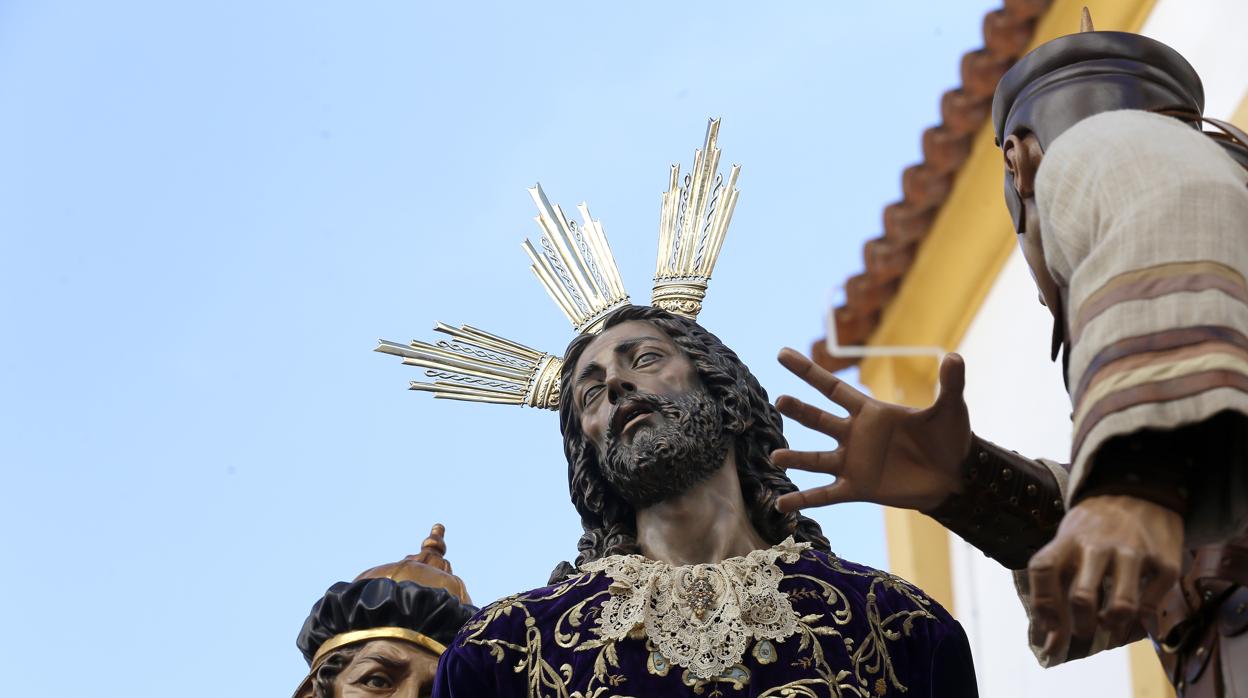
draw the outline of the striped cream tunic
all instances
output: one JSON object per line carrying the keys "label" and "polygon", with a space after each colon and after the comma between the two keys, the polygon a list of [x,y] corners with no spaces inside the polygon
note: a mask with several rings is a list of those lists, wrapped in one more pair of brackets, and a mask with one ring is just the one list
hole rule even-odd
{"label": "striped cream tunic", "polygon": [[[1079,122],[1055,139],[1041,161],[1035,185],[1046,265],[1063,292],[1069,355],[1068,384],[1074,411],[1070,478],[1061,465],[1048,462],[1069,507],[1101,444],[1144,428],[1169,429],[1198,422],[1226,409],[1248,414],[1248,190],[1248,174],[1208,137],[1172,118],[1135,110],[1105,112]],[[1232,519],[1202,520],[1200,501],[1190,503],[1187,534],[1210,539],[1224,537],[1245,517],[1242,497],[1231,508],[1207,507]],[[1032,648],[1042,665],[1051,666],[1109,649],[1112,641],[1103,627],[1093,637],[1054,657],[1040,654],[1041,638],[1032,637]],[[1026,570],[1014,573],[1017,589],[1032,622]]]}
{"label": "striped cream tunic", "polygon": [[1064,294],[1069,355],[1068,383],[1073,405],[1072,474],[1066,503],[1086,477],[1097,449],[1108,440],[1144,428],[1169,429],[1200,421],[1226,409],[1248,414],[1248,187],[1248,173],[1208,137],[1174,119],[1142,111],[1128,110],[1102,113],[1079,122],[1056,139],[1044,155],[1034,184],[1047,266]]}

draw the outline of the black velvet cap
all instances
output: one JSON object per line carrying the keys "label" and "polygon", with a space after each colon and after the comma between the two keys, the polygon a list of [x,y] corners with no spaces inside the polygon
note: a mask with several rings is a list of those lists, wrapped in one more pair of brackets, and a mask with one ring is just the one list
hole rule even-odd
{"label": "black velvet cap", "polygon": [[410,581],[397,581],[387,578],[370,578],[351,582],[336,582],[313,607],[298,636],[296,644],[310,666],[319,648],[331,638],[348,632],[385,627],[406,628],[448,646],[460,628],[479,609],[460,601],[445,589],[429,587]]}

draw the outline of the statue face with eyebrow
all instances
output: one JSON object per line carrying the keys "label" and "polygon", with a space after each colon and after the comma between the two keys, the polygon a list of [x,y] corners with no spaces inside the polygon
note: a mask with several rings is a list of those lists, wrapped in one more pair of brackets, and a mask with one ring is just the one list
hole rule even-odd
{"label": "statue face with eyebrow", "polygon": [[[605,316],[600,334],[581,334],[567,346],[560,376],[560,424],[568,470],[569,493],[585,531],[578,542],[577,566],[610,554],[636,554],[685,564],[743,554],[778,543],[791,535],[824,551],[828,546],[816,523],[798,514],[780,512],[775,506],[776,497],[796,489],[781,469],[770,462],[770,452],[788,446],[782,434],[782,420],[761,385],[732,349],[696,322],[652,306],[624,306]],[[576,568],[564,562],[552,573],[551,582],[561,581]]]}
{"label": "statue face with eyebrow", "polygon": [[428,651],[406,641],[395,639],[375,639],[364,644],[342,648],[337,662],[332,655],[326,660],[322,668],[335,667],[337,672],[320,672],[306,693],[299,694],[296,698],[419,698],[431,695],[433,679],[436,672],[438,658]]}
{"label": "statue face with eyebrow", "polygon": [[583,433],[596,451],[604,476],[614,489],[637,510],[681,494],[723,466],[729,445],[720,411],[703,386],[693,362],[668,334],[647,320],[629,320],[607,328],[587,345],[572,370],[574,408]]}

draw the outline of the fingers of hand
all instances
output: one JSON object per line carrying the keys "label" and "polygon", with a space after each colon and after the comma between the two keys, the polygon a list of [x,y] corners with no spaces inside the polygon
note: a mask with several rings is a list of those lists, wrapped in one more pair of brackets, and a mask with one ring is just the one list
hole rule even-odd
{"label": "fingers of hand", "polygon": [[1098,612],[1105,575],[1111,561],[1111,549],[1088,546],[1082,548],[1078,567],[1069,595],[1069,601],[1074,635],[1083,638],[1090,638],[1096,630]]}
{"label": "fingers of hand", "polygon": [[1122,637],[1137,619],[1140,611],[1140,594],[1142,562],[1140,555],[1136,551],[1119,549],[1114,556],[1112,573],[1113,577],[1112,589],[1103,609],[1100,614],[1100,620],[1104,627],[1110,631],[1114,637]]}
{"label": "fingers of hand", "polygon": [[1150,621],[1152,616],[1157,613],[1166,594],[1172,589],[1179,578],[1181,566],[1179,560],[1159,560],[1151,557],[1142,562],[1141,574],[1144,580],[1143,588],[1139,600],[1139,614],[1142,620]]}
{"label": "fingers of hand", "polygon": [[1045,641],[1041,649],[1041,654],[1046,662],[1059,663],[1065,660],[1069,652],[1070,640],[1070,636],[1069,632],[1060,630],[1051,630],[1045,634]]}
{"label": "fingers of hand", "polygon": [[965,386],[965,364],[963,359],[959,354],[949,353],[942,360],[939,371],[940,384],[938,401],[946,399],[956,398],[960,399]]}
{"label": "fingers of hand", "polygon": [[1062,580],[1066,549],[1058,540],[1037,552],[1027,568],[1031,595],[1031,608],[1037,634],[1045,639],[1043,652],[1047,657],[1056,658],[1064,655],[1059,655],[1069,643],[1070,621]]}
{"label": "fingers of hand", "polygon": [[841,474],[844,461],[843,451],[839,449],[830,452],[822,451],[809,452],[786,449],[778,449],[771,454],[772,463],[786,469],[793,468],[806,471],[826,473],[836,476]]}
{"label": "fingers of hand", "polygon": [[866,399],[864,395],[851,387],[795,350],[785,347],[778,355],[779,362],[787,369],[830,399],[853,413],[857,411]]}
{"label": "fingers of hand", "polygon": [[810,359],[796,350],[789,347],[785,347],[780,350],[777,356],[778,361],[786,368],[800,377],[803,377],[806,372],[815,365]]}
{"label": "fingers of hand", "polygon": [[849,422],[844,418],[840,418],[791,396],[783,395],[776,400],[776,408],[784,415],[807,427],[821,432],[838,439],[843,435]]}
{"label": "fingers of hand", "polygon": [[1166,595],[1178,581],[1183,564],[1182,542],[1183,538],[1183,520],[1176,512],[1166,511],[1152,521],[1152,536],[1146,536],[1147,542],[1142,546],[1147,551],[1141,559],[1141,574],[1144,580],[1143,588],[1139,602],[1141,619],[1147,623],[1152,622]]}
{"label": "fingers of hand", "polygon": [[782,495],[777,501],[777,508],[785,513],[810,507],[830,505],[854,500],[847,482],[839,481],[830,485]]}

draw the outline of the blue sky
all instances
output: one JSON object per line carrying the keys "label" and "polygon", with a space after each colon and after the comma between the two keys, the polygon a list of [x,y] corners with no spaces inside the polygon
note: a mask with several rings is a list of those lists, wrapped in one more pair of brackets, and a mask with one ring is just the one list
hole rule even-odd
{"label": "blue sky", "polygon": [[[573,555],[579,526],[568,500],[557,420],[546,412],[442,402],[403,389],[419,373],[371,350],[376,339],[428,338],[433,322],[469,323],[555,353],[571,338],[569,327],[532,278],[518,241],[537,232],[526,188],[538,180],[567,211],[584,199],[604,225],[633,298],[647,298],[661,193],[670,163],[689,165],[710,116],[721,116],[723,161],[742,164],[741,195],[701,321],[738,351],[771,392],[812,397],[772,359],[785,343],[804,349],[822,333],[823,316],[845,278],[861,269],[861,243],[879,232],[881,207],[899,197],[899,172],[919,157],[919,133],[938,120],[938,95],[957,82],[960,55],[980,42],[982,14],[998,2],[489,4],[397,2],[71,2],[7,0],[0,4],[0,464],[0,589],[7,604],[0,649],[5,695],[93,692],[121,696],[288,695],[305,669],[292,642],[305,614],[330,583],[414,551],[434,521],[448,525],[449,557],[479,603],[543,583],[554,564]],[[880,510],[853,504],[815,513],[839,554],[868,564],[886,566]],[[795,447],[813,448],[825,442],[792,426]]]}

